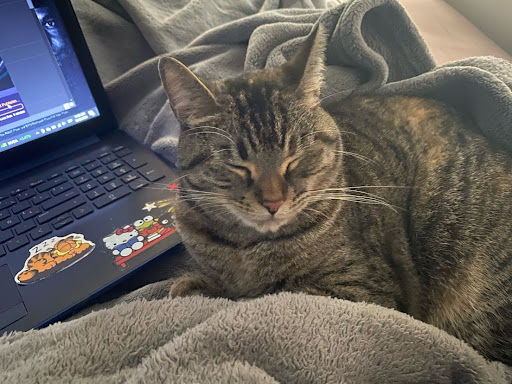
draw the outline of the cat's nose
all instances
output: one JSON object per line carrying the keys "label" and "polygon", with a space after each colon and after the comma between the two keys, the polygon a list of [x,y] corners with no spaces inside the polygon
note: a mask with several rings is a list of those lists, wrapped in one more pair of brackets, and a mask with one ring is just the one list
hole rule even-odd
{"label": "cat's nose", "polygon": [[281,199],[277,201],[263,201],[262,205],[267,208],[268,211],[273,214],[279,210],[279,209],[283,204],[285,200],[283,199]]}

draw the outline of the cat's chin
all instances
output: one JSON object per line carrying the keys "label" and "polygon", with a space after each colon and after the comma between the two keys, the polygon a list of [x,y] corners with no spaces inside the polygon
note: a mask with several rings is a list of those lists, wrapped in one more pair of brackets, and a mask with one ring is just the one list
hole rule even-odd
{"label": "cat's chin", "polygon": [[253,228],[262,233],[274,233],[276,232],[289,222],[289,220],[284,218],[280,218],[270,217],[268,219],[264,219],[260,220],[252,218],[245,218],[245,217],[241,219],[246,225]]}

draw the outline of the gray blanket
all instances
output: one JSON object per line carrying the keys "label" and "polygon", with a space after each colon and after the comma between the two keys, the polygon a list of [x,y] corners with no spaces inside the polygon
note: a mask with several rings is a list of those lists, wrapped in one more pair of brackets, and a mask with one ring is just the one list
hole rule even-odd
{"label": "gray blanket", "polygon": [[180,299],[157,298],[169,285],[161,283],[128,295],[109,309],[103,309],[67,323],[53,325],[43,330],[11,335],[0,340],[0,383],[7,383],[222,383],[437,383],[511,383],[504,366],[486,361],[467,345],[435,328],[414,320],[406,315],[382,307],[327,298],[286,293],[243,302],[195,297]]}
{"label": "gray blanket", "polygon": [[[512,383],[511,369],[499,363],[489,363],[467,345],[439,330],[397,312],[372,305],[301,295],[283,294],[240,303],[202,298],[168,299],[168,281],[153,284],[109,304],[91,309],[74,320],[41,330],[15,334],[0,338],[0,382],[116,382],[241,382],[282,382],[383,383],[387,382],[472,383]],[[336,1],[310,0],[74,0],[77,11],[122,129],[160,154],[172,164],[176,160],[177,124],[169,108],[156,71],[157,55],[170,53],[203,77],[218,78],[233,76],[244,70],[278,65],[291,56],[317,22],[321,22],[329,33],[327,83],[323,91],[324,103],[338,103],[352,92],[402,93],[435,97],[451,103],[469,115],[486,135],[512,149],[512,64],[493,58],[474,58],[437,68],[417,30],[399,4],[392,0],[356,0],[341,4]]]}

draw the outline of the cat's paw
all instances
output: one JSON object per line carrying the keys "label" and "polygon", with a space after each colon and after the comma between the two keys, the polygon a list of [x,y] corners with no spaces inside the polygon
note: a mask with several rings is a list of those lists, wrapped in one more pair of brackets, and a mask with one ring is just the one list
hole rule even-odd
{"label": "cat's paw", "polygon": [[170,289],[169,296],[172,297],[183,297],[196,295],[200,295],[207,296],[205,291],[205,287],[203,282],[197,275],[189,274],[185,274],[174,281]]}

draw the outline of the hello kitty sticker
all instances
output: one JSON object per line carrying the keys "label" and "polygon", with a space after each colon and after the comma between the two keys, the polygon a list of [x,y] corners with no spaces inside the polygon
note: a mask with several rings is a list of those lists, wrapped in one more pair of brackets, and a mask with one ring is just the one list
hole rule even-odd
{"label": "hello kitty sticker", "polygon": [[15,279],[16,283],[20,285],[28,285],[46,278],[69,267],[81,260],[92,252],[95,248],[95,244],[88,240],[86,240],[82,234],[73,233],[63,237],[53,237],[42,242],[36,245],[29,250],[30,255],[26,260],[23,268],[16,274]]}
{"label": "hello kitty sticker", "polygon": [[116,230],[104,238],[103,241],[107,249],[110,250],[114,258],[114,264],[124,268],[126,267],[129,260],[176,232],[172,213],[173,209],[171,206],[168,210],[158,217],[148,215],[134,222]]}

